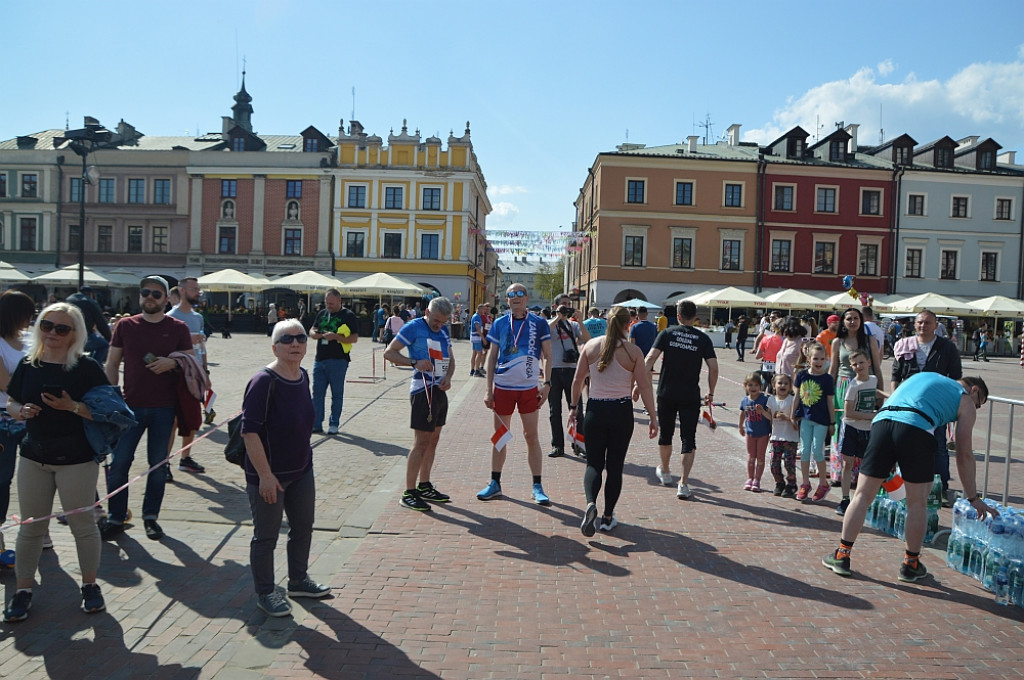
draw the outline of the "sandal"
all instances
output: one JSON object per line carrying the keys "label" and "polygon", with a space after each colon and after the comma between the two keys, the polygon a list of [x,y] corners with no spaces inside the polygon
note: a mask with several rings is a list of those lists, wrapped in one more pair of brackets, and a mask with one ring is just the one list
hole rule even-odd
{"label": "sandal", "polygon": [[753,481],[752,479],[748,479],[743,487],[745,491],[751,491],[753,488]]}
{"label": "sandal", "polygon": [[827,483],[825,484],[819,485],[812,498],[813,502],[817,502],[822,500],[829,492],[831,490],[831,486]]}
{"label": "sandal", "polygon": [[806,500],[809,492],[810,492],[811,486],[809,483],[803,483],[800,487],[796,495],[796,499],[801,501]]}

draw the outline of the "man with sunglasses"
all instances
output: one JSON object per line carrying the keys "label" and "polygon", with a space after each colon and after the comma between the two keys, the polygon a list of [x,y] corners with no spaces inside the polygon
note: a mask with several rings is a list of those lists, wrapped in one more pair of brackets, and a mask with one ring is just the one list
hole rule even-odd
{"label": "man with sunglasses", "polygon": [[313,434],[322,434],[327,388],[331,389],[331,410],[329,420],[328,435],[338,435],[343,404],[345,381],[351,358],[349,347],[358,341],[358,322],[354,313],[342,305],[341,293],[336,289],[329,289],[325,296],[325,308],[319,311],[313,322],[309,335],[317,344],[313,373],[313,399],[315,414]]}
{"label": "man with sunglasses", "polygon": [[980,499],[976,485],[976,467],[972,437],[978,409],[987,401],[988,389],[981,377],[966,377],[956,380],[931,372],[920,372],[901,382],[872,421],[871,435],[862,460],[856,492],[845,514],[839,547],[821,560],[824,566],[843,576],[851,576],[850,555],[854,542],[862,528],[869,507],[882,483],[898,462],[906,491],[907,512],[905,530],[906,553],[898,574],[899,581],[913,582],[925,577],[928,572],[919,559],[927,523],[927,501],[933,478],[933,457],[937,444],[933,434],[935,428],[956,421],[957,464],[959,476],[967,499],[982,520],[988,514],[998,514]]}
{"label": "man with sunglasses", "polygon": [[[148,276],[141,280],[139,300],[142,313],[121,320],[115,327],[105,368],[108,380],[115,387],[120,383],[120,365],[124,363],[124,399],[135,414],[137,424],[123,433],[114,451],[107,478],[108,493],[127,483],[136,448],[143,434],[147,433],[147,459],[149,468],[166,460],[175,417],[177,390],[176,361],[168,356],[177,351],[193,354],[192,338],[187,324],[165,315],[168,287],[166,280],[159,276]],[[157,521],[162,504],[167,474],[161,469],[147,476],[142,509],[146,536],[152,540],[160,540],[165,535]],[[108,516],[101,526],[101,535],[104,540],[111,540],[123,533],[128,507],[129,490],[125,489],[110,498]]]}
{"label": "man with sunglasses", "polygon": [[[542,453],[538,432],[538,409],[545,401],[549,392],[552,360],[550,330],[545,320],[529,311],[527,291],[522,284],[514,283],[507,289],[506,296],[509,306],[509,313],[495,320],[487,336],[491,345],[487,359],[485,405],[494,412],[494,425],[496,430],[511,429],[511,416],[518,408],[528,451],[528,462],[533,478],[533,500],[540,505],[550,505],[550,500],[543,490],[541,481]],[[485,501],[502,496],[500,479],[507,452],[507,444],[500,448],[492,447],[492,471],[490,483],[477,494],[477,499]],[[539,386],[542,360],[545,381]]]}

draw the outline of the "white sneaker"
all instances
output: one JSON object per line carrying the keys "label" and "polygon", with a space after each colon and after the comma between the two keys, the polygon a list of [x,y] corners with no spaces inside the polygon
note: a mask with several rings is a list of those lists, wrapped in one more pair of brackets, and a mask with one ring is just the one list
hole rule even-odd
{"label": "white sneaker", "polygon": [[656,468],[656,477],[660,480],[663,485],[668,486],[674,485],[673,478],[670,472],[665,472],[662,466],[658,465]]}
{"label": "white sneaker", "polygon": [[618,525],[618,521],[613,514],[611,520],[607,522],[601,517],[599,530],[606,532],[610,531]]}
{"label": "white sneaker", "polygon": [[337,426],[329,426],[328,431],[327,430],[328,435],[335,435],[339,434],[339,427]]}
{"label": "white sneaker", "polygon": [[684,483],[680,482],[677,489],[677,498],[682,499],[687,499],[691,497],[692,493],[688,485]]}
{"label": "white sneaker", "polygon": [[42,545],[43,549],[53,549],[54,545],[49,533],[47,533],[43,541]]}

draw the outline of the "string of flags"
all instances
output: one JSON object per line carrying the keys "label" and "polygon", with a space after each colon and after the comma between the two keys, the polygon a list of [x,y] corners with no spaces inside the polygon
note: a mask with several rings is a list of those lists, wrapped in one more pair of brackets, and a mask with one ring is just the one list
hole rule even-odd
{"label": "string of flags", "polygon": [[475,235],[485,235],[493,251],[499,254],[541,257],[558,257],[567,252],[578,252],[583,250],[584,245],[590,242],[591,236],[585,233],[560,230],[556,231],[495,230],[490,229],[469,228],[469,233]]}

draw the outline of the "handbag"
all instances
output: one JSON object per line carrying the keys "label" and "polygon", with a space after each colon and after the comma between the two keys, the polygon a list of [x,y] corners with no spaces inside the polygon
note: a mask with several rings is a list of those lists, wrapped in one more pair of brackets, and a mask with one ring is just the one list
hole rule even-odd
{"label": "handbag", "polygon": [[[241,429],[242,421],[242,413],[240,413],[229,420],[227,424],[228,434],[228,440],[224,448],[224,455],[227,462],[240,466],[244,466],[244,461],[246,454],[246,449],[243,438]],[[272,380],[268,393],[267,400],[267,411],[269,411],[269,406],[277,381],[272,372],[265,368],[261,370],[271,374]]]}

